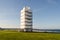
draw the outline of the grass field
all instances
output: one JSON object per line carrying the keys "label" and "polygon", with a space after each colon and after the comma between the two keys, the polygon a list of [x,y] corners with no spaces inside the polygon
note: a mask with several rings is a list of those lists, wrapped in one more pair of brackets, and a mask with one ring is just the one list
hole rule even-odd
{"label": "grass field", "polygon": [[20,32],[14,31],[10,31],[4,30],[6,31],[0,31],[0,40],[60,40],[60,34],[58,33],[40,33],[28,32]]}

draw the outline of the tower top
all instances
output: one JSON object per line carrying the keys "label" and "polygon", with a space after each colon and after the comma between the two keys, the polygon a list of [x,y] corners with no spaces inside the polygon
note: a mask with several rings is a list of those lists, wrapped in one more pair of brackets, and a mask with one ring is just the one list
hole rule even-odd
{"label": "tower top", "polygon": [[31,12],[31,10],[29,6],[25,6],[21,11],[22,12],[23,11],[27,11]]}
{"label": "tower top", "polygon": [[30,7],[26,6],[22,9],[30,10]]}

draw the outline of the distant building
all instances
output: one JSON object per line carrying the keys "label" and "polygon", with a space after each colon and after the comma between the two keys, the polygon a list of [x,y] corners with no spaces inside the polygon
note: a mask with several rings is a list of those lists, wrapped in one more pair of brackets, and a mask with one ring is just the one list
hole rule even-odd
{"label": "distant building", "polygon": [[20,31],[27,31],[25,32],[29,31],[28,32],[32,31],[32,12],[30,8],[30,7],[27,6],[25,7],[21,10],[21,22]]}

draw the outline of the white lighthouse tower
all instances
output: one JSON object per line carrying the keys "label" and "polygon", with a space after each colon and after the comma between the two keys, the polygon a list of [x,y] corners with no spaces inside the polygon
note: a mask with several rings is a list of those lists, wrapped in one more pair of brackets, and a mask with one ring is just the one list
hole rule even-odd
{"label": "white lighthouse tower", "polygon": [[32,30],[32,12],[30,8],[30,7],[27,6],[25,7],[21,10],[21,22],[20,31],[31,32]]}

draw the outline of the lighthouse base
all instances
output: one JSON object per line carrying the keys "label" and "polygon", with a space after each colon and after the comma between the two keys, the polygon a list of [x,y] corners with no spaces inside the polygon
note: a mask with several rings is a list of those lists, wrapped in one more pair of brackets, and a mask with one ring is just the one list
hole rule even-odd
{"label": "lighthouse base", "polygon": [[32,28],[23,28],[25,29],[20,29],[21,32],[32,32]]}

